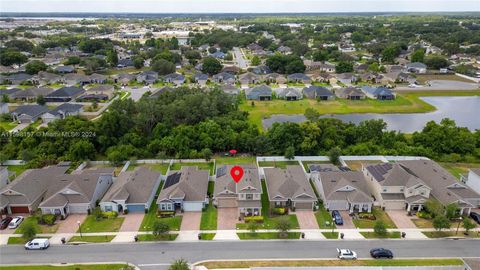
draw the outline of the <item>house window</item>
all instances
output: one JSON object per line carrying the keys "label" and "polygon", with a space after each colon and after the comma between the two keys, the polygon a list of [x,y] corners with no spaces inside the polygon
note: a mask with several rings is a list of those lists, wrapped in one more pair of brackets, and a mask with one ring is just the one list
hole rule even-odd
{"label": "house window", "polygon": [[401,188],[400,191],[403,192],[404,190],[404,188]]}
{"label": "house window", "polygon": [[105,211],[107,212],[111,212],[112,210],[112,206],[105,206]]}
{"label": "house window", "polygon": [[275,202],[275,206],[281,206],[281,202]]}
{"label": "house window", "polygon": [[161,210],[166,210],[166,205],[165,204],[161,204],[160,207]]}
{"label": "house window", "polygon": [[246,200],[253,200],[253,194],[246,194]]}
{"label": "house window", "polygon": [[387,189],[385,188],[384,187],[383,192],[387,192]]}

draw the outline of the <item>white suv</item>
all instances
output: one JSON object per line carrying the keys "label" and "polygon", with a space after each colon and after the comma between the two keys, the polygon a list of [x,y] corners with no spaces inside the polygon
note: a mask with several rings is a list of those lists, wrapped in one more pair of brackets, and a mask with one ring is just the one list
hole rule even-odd
{"label": "white suv", "polygon": [[339,249],[337,248],[338,257],[339,259],[348,260],[353,260],[357,259],[357,253],[349,249]]}

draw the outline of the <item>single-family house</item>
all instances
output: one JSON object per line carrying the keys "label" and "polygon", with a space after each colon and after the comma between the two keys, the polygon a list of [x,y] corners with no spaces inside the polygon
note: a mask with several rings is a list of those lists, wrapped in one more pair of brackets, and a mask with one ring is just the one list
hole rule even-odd
{"label": "single-family house", "polygon": [[74,73],[70,73],[63,76],[63,81],[66,85],[70,86],[81,85],[89,84],[90,82],[90,77],[86,75]]}
{"label": "single-family house", "polygon": [[117,68],[122,68],[133,67],[134,65],[133,59],[127,58],[123,58],[125,59],[119,59],[117,64]]}
{"label": "single-family house", "polygon": [[82,87],[68,86],[67,87],[63,87],[56,90],[50,93],[44,97],[46,102],[67,102],[72,101],[79,97],[85,93],[85,91]]}
{"label": "single-family house", "polygon": [[268,66],[264,65],[261,65],[251,68],[251,72],[257,75],[263,75],[270,74],[272,72],[270,68]]}
{"label": "single-family house", "polygon": [[44,97],[54,91],[54,89],[47,87],[38,87],[40,88],[35,87],[31,87],[21,91],[18,91],[12,94],[11,98],[14,100],[19,101],[28,101],[26,102],[34,101],[40,96]]}
{"label": "single-family house", "polygon": [[315,61],[307,59],[306,58],[303,62],[305,66],[307,71],[316,70],[320,69],[320,68],[323,64],[323,62],[319,61]]}
{"label": "single-family house", "polygon": [[60,119],[64,119],[69,116],[76,116],[83,112],[83,105],[80,104],[64,103],[54,109],[49,111],[45,113],[41,116],[43,123],[49,123],[55,120]]}
{"label": "single-family house", "polygon": [[9,111],[8,104],[6,103],[0,102],[0,114],[4,114],[9,113]]}
{"label": "single-family house", "polygon": [[344,99],[355,100],[361,100],[366,98],[366,96],[359,88],[353,87],[348,87],[344,88],[340,88],[335,90],[335,95],[340,98]]}
{"label": "single-family house", "polygon": [[230,174],[230,170],[234,167],[230,165],[225,165],[218,168],[216,172],[216,177],[213,198],[213,203],[219,208],[238,208],[238,217],[245,216],[256,216],[261,215],[261,207],[262,209],[261,201],[262,187],[258,173],[258,169],[254,166],[248,165],[240,165],[244,172],[242,179],[238,183],[234,181]]}
{"label": "single-family house", "polygon": [[92,73],[94,74],[89,75],[90,83],[101,84],[105,84],[107,81],[107,76],[100,74],[96,73]]}
{"label": "single-family house", "polygon": [[122,213],[126,210],[129,212],[147,212],[150,208],[161,181],[161,173],[149,169],[145,167],[138,167],[133,171],[129,171],[121,172],[116,179],[99,204],[103,212],[108,212],[112,211]]}
{"label": "single-family house", "polygon": [[123,86],[129,85],[128,84],[136,79],[136,76],[133,74],[125,73],[121,73],[123,74],[119,74],[115,76],[114,77],[114,81],[115,83],[119,83]]}
{"label": "single-family house", "polygon": [[319,195],[323,201],[326,209],[332,211],[334,210],[354,212],[371,212],[373,205],[373,200],[370,195],[367,183],[362,172],[346,171],[331,171],[329,172],[320,172],[318,177],[314,182],[315,186],[319,193]]}
{"label": "single-family house", "polygon": [[358,73],[363,73],[368,71],[368,66],[370,65],[366,64],[358,64],[353,67],[354,71]]}
{"label": "single-family house", "polygon": [[356,74],[350,73],[340,73],[342,74],[337,74],[336,77],[337,81],[342,83],[346,85],[349,85],[357,81],[358,77]]}
{"label": "single-family house", "polygon": [[263,49],[263,47],[255,43],[252,43],[248,45],[247,48],[248,49],[252,51],[261,50]]}
{"label": "single-family house", "polygon": [[49,111],[49,109],[45,106],[34,104],[36,105],[23,105],[19,106],[11,113],[13,120],[19,123],[33,123],[45,113]]}
{"label": "single-family house", "polygon": [[333,100],[335,99],[335,95],[328,89],[325,87],[312,85],[307,87],[303,88],[303,94],[304,94],[306,98],[320,100]]}
{"label": "single-family house", "polygon": [[155,83],[158,79],[158,73],[154,71],[144,71],[136,76],[136,78],[137,82],[147,84],[151,84]]}
{"label": "single-family house", "polygon": [[209,170],[200,170],[195,166],[183,166],[180,171],[170,171],[161,192],[158,197],[157,202],[158,208],[160,212],[169,212],[178,210],[183,211],[201,211],[209,202],[207,193],[209,178]]}
{"label": "single-family house", "polygon": [[315,194],[301,166],[297,165],[288,165],[286,169],[276,168],[264,168],[265,178],[267,190],[271,208],[278,207],[284,207],[299,210],[303,209],[308,210],[313,210],[317,199]]}
{"label": "single-family house", "polygon": [[287,81],[286,77],[283,75],[276,73],[271,73],[264,76],[264,78],[265,82],[281,84],[285,84]]}
{"label": "single-family house", "polygon": [[4,78],[4,82],[5,81],[10,84],[15,85],[20,85],[21,83],[28,82],[34,82],[32,81],[33,77],[34,76],[26,73],[17,73],[8,76]]}
{"label": "single-family house", "polygon": [[93,87],[89,88],[85,90],[85,94],[76,99],[78,100],[77,101],[85,102],[90,101],[106,101],[111,99],[114,95],[114,86],[112,85],[105,84],[103,85],[97,85]]}
{"label": "single-family house", "polygon": [[12,88],[8,89],[0,89],[0,96],[2,99],[5,95],[6,96],[10,99],[10,98],[14,98],[13,97],[16,92],[22,91],[22,89],[18,88]]}
{"label": "single-family house", "polygon": [[172,74],[165,75],[163,79],[165,83],[172,83],[176,86],[183,85],[181,84],[185,83],[185,78],[182,74],[176,73],[170,73]]}
{"label": "single-family house", "polygon": [[292,53],[292,49],[290,47],[286,46],[282,46],[278,47],[276,51],[277,51],[283,54],[290,54]]}
{"label": "single-family house", "polygon": [[239,82],[243,85],[256,84],[261,82],[261,77],[251,72],[248,72],[240,75],[239,76]]}
{"label": "single-family house", "polygon": [[394,100],[395,98],[395,94],[389,89],[385,87],[379,87],[363,86],[361,89],[365,94],[368,98],[380,100]]}
{"label": "single-family house", "polygon": [[0,166],[0,189],[7,185],[9,182],[9,172],[8,167],[2,166]]}
{"label": "single-family house", "polygon": [[209,78],[208,74],[200,73],[196,73],[193,78],[194,82],[200,85],[201,86],[205,86]]}
{"label": "single-family house", "polygon": [[62,66],[58,66],[54,69],[55,71],[56,72],[62,74],[73,73],[75,72],[75,68],[73,66],[67,65],[60,65]]}
{"label": "single-family house", "polygon": [[217,83],[230,84],[234,84],[236,81],[235,75],[232,74],[228,72],[223,72],[213,75],[213,80]]}
{"label": "single-family house", "polygon": [[469,187],[476,192],[480,194],[480,169],[478,168],[471,168],[473,169],[469,169],[468,175],[465,177],[466,176],[462,176],[462,182],[463,182]]}
{"label": "single-family house", "polygon": [[272,98],[272,90],[269,86],[265,85],[260,85],[245,90],[246,98],[249,100],[258,100],[262,101],[267,100],[271,100]]}
{"label": "single-family house", "polygon": [[224,93],[235,96],[239,94],[240,94],[240,89],[234,85],[228,84],[224,84],[226,85],[221,85],[220,88]]}
{"label": "single-family house", "polygon": [[220,71],[222,72],[226,72],[234,75],[240,73],[241,69],[239,67],[232,65],[228,66],[224,66],[222,70]]}
{"label": "single-family house", "polygon": [[303,95],[298,89],[294,88],[279,88],[277,93],[277,97],[281,99],[284,99],[288,101],[293,101],[302,99]]}
{"label": "single-family house", "polygon": [[222,51],[219,51],[215,52],[209,55],[212,57],[219,59],[224,59],[225,57],[225,53],[222,52]]}
{"label": "single-family house", "polygon": [[287,76],[287,81],[290,82],[301,83],[308,84],[312,82],[311,78],[307,75],[303,73],[295,73]]}
{"label": "single-family house", "polygon": [[40,71],[33,79],[35,84],[42,85],[58,83],[62,81],[63,79],[60,75],[44,71]]}
{"label": "single-family house", "polygon": [[322,72],[330,73],[334,73],[336,71],[335,66],[334,64],[326,63],[322,63],[324,64],[320,65],[319,70]]}
{"label": "single-family house", "polygon": [[419,74],[423,74],[427,72],[427,67],[425,64],[418,62],[414,62],[412,63],[408,63],[406,66],[408,72],[416,73]]}

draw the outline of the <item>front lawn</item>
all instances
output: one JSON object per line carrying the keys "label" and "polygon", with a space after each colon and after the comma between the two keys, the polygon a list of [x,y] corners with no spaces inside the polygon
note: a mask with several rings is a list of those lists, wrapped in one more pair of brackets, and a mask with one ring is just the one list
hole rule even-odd
{"label": "front lawn", "polygon": [[[84,222],[80,226],[82,233],[103,232],[118,232],[124,220],[124,217],[109,218],[105,218],[97,221],[94,215],[88,215]],[[79,230],[76,231],[79,232]]]}
{"label": "front lawn", "polygon": [[326,237],[324,238],[331,239],[338,239],[339,235],[339,233],[337,232],[322,232],[322,234]]}
{"label": "front lawn", "polygon": [[276,232],[258,233],[254,233],[248,232],[246,233],[237,233],[238,237],[242,240],[263,239],[299,239],[302,233],[298,232],[289,232],[287,236],[288,237],[280,237],[280,234]]}
{"label": "front lawn", "polygon": [[199,170],[209,170],[209,174],[212,175],[214,175],[214,163],[212,162],[200,162],[196,163],[186,162],[178,162],[174,163],[173,163],[170,169],[173,170],[180,170],[182,166],[197,166]]}
{"label": "front lawn", "polygon": [[25,244],[28,240],[23,238],[24,237],[9,237],[8,240],[7,244],[10,245],[21,245]]}
{"label": "front lawn", "polygon": [[372,212],[376,219],[375,220],[363,219],[353,219],[353,222],[357,228],[362,228],[360,229],[367,228],[373,228],[376,222],[380,220],[385,224],[386,228],[397,228],[393,221],[390,218],[386,212],[382,210],[378,207],[373,207]]}
{"label": "front lawn", "polygon": [[[336,228],[336,226],[334,222],[333,224],[331,213],[326,210],[323,206],[320,206],[320,208],[316,213],[315,211],[315,215],[319,228],[322,229],[331,229],[333,225],[334,228]],[[329,222],[329,226],[326,225],[327,220]]]}
{"label": "front lawn", "polygon": [[7,131],[9,131],[18,125],[18,123],[14,122],[10,122],[0,121],[0,128],[2,128],[6,130]]}
{"label": "front lawn", "polygon": [[83,237],[78,236],[74,236],[71,238],[70,238],[68,242],[82,242],[95,243],[110,242],[116,236],[112,235],[96,235],[94,236],[81,236]]}
{"label": "front lawn", "polygon": [[[217,208],[214,207],[212,201],[210,201],[210,202],[206,209],[202,213],[200,226],[200,230],[216,230],[217,228]],[[210,182],[213,183],[215,182]]]}
{"label": "front lawn", "polygon": [[[414,218],[416,219],[412,219],[412,221],[416,226],[418,228],[433,228],[433,224],[431,219],[419,218]],[[459,221],[457,220],[455,220],[450,222],[451,224],[451,228],[457,228]],[[460,228],[462,228],[462,223],[464,222],[460,222]],[[476,222],[472,220],[471,220],[474,224]]]}
{"label": "front lawn", "polygon": [[460,230],[457,235],[455,231],[434,231],[422,232],[423,234],[429,238],[437,238],[456,237],[475,238],[480,238],[480,232],[472,232],[472,231],[467,235],[466,235],[463,233],[465,232]]}
{"label": "front lawn", "polygon": [[[123,264],[96,264],[88,265],[78,264],[73,265],[28,265],[29,270],[121,270],[126,269],[127,265]],[[27,266],[0,266],[0,269],[5,270],[22,270],[27,269]]]}
{"label": "front lawn", "polygon": [[213,240],[213,238],[214,238],[216,234],[214,233],[201,233],[200,236],[201,236],[201,240]]}
{"label": "front lawn", "polygon": [[365,238],[370,239],[384,239],[391,238],[396,239],[401,238],[401,233],[399,232],[386,232],[388,233],[384,236],[380,236],[376,234],[373,232],[361,232],[359,233],[365,237]]}
{"label": "front lawn", "polygon": [[36,229],[37,234],[51,234],[56,232],[59,226],[58,221],[57,222],[57,223],[51,226],[47,225],[42,225],[38,224],[38,222],[37,218],[33,216],[29,216],[24,219],[24,220],[20,225],[15,231],[15,234],[21,234],[23,233],[23,229],[26,225],[27,224],[33,224],[33,225]]}
{"label": "front lawn", "polygon": [[151,234],[139,234],[141,235],[137,235],[138,239],[138,241],[142,242],[145,241],[174,241],[178,236],[178,234],[166,234],[155,236]]}
{"label": "front lawn", "polygon": [[259,166],[262,167],[274,167],[278,168],[285,169],[287,165],[299,165],[299,162],[297,161],[259,161]]}
{"label": "front lawn", "polygon": [[[141,225],[139,231],[151,231],[156,220],[159,220],[166,223],[170,226],[170,230],[174,231],[178,231],[180,228],[181,223],[182,219],[182,216],[178,216],[162,218],[159,217],[157,211],[158,205],[154,202],[153,202],[148,212],[144,217]],[[163,181],[161,185],[159,188],[160,191],[162,184],[163,186]]]}

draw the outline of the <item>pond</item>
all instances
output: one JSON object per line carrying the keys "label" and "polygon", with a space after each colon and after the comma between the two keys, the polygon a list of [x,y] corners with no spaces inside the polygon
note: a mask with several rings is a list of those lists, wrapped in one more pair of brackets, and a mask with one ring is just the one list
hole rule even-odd
{"label": "pond", "polygon": [[[421,99],[436,107],[436,111],[428,113],[389,114],[379,114],[375,113],[359,114],[341,114],[323,115],[322,118],[335,118],[347,122],[351,122],[357,124],[363,121],[373,119],[383,119],[388,125],[388,130],[397,130],[406,133],[410,133],[421,130],[427,122],[432,121],[440,122],[444,118],[449,118],[455,121],[458,126],[466,127],[471,130],[480,129],[480,96],[466,96],[464,97],[422,97]],[[272,115],[270,118],[262,120],[263,127],[266,129],[271,127],[276,122],[302,122],[307,120],[304,115],[294,114],[296,115]]]}

